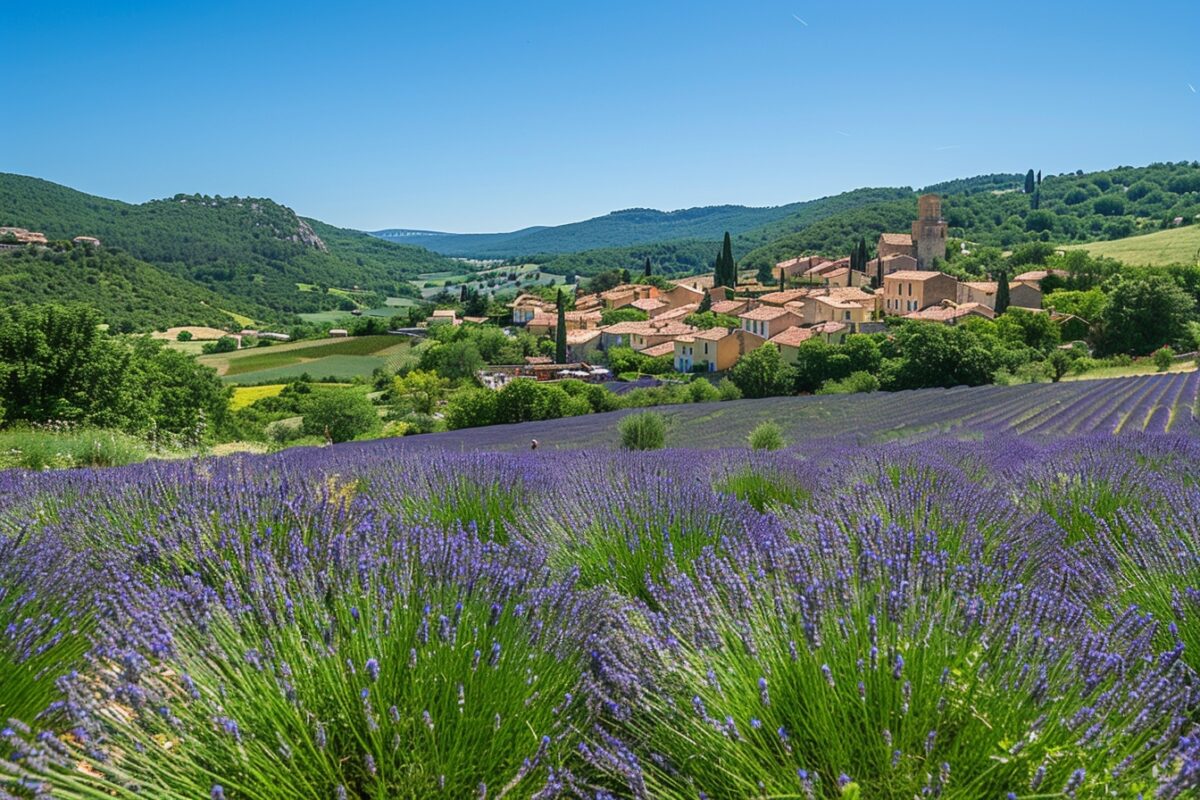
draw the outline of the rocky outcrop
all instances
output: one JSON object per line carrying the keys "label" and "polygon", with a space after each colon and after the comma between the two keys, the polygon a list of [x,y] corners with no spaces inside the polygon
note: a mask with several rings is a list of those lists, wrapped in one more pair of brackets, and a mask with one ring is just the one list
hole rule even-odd
{"label": "rocky outcrop", "polygon": [[323,252],[328,252],[327,246],[306,221],[297,217],[298,227],[297,232],[292,238],[293,241],[299,242]]}

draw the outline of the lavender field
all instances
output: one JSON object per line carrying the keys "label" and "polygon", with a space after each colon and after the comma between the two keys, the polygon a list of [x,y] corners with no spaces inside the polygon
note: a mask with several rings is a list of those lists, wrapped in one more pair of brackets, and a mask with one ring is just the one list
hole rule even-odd
{"label": "lavender field", "polygon": [[[1173,432],[1200,435],[1195,409],[1200,391],[1200,371],[1129,378],[1077,381],[1068,383],[945,389],[928,389],[888,393],[772,398],[658,408],[674,423],[667,439],[669,446],[699,448],[742,447],[751,429],[768,420],[781,426],[790,442],[847,437],[863,442],[942,435],[969,436],[1012,432],[1044,438],[1087,433]],[[410,445],[430,445],[453,450],[503,450],[528,448],[530,438],[537,438],[542,447],[573,449],[616,446],[615,419],[631,410],[607,414],[459,431],[414,438]]]}
{"label": "lavender field", "polygon": [[[0,721],[0,797],[129,798],[860,798],[1189,798],[1200,792],[1200,445],[1194,414],[1196,375],[1044,386],[715,404],[679,409],[670,436],[693,446],[636,454],[617,451],[613,416],[282,453],[55,473],[0,472]],[[791,446],[768,454],[747,449],[739,407],[784,425]],[[535,452],[481,452],[519,446],[546,429],[561,437]]]}

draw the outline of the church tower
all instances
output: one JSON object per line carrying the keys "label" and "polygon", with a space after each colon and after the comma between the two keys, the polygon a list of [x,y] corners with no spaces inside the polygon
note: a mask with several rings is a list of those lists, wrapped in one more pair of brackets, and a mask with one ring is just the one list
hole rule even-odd
{"label": "church tower", "polygon": [[932,269],[935,258],[944,261],[946,256],[947,222],[941,217],[941,200],[939,195],[929,194],[920,197],[918,203],[918,218],[912,225],[912,238],[916,251],[919,270]]}

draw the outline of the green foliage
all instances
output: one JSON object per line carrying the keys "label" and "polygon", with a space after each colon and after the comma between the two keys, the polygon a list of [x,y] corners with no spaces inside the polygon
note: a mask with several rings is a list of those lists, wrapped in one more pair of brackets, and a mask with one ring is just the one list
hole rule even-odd
{"label": "green foliage", "polygon": [[198,440],[226,422],[229,394],[212,370],[198,365],[194,359],[147,338],[127,339],[105,335],[100,329],[100,315],[86,306],[41,305],[0,308],[0,399],[6,407],[8,421],[48,422],[63,421],[114,428],[134,433],[167,434]]}
{"label": "green foliage", "polygon": [[723,401],[737,400],[742,398],[742,392],[734,382],[727,376],[721,378],[717,385],[720,400]]}
{"label": "green foliage", "polygon": [[666,420],[661,414],[654,412],[638,412],[622,418],[618,427],[621,439],[622,447],[628,450],[640,451],[661,449],[665,445],[666,427]]}
{"label": "green foliage", "polygon": [[742,357],[731,371],[730,377],[745,398],[759,398],[789,394],[793,391],[796,378],[795,370],[783,362],[778,349],[775,345],[767,343]]}
{"label": "green foliage", "polygon": [[433,414],[449,390],[450,381],[431,371],[413,370],[402,376],[397,376],[392,383],[392,396],[397,406],[403,409],[429,415]]}
{"label": "green foliage", "polygon": [[697,378],[688,384],[688,394],[691,402],[696,403],[717,401],[721,399],[721,393],[719,389],[707,380],[701,378]]}
{"label": "green foliage", "polygon": [[1063,313],[1075,315],[1091,323],[1097,322],[1102,319],[1104,310],[1108,300],[1107,295],[1099,287],[1086,290],[1072,290],[1062,289],[1051,292],[1043,296],[1043,307]]}
{"label": "green foliage", "polygon": [[782,429],[774,422],[767,421],[759,424],[750,433],[748,439],[751,449],[771,451],[784,448],[784,441]]}
{"label": "green foliage", "polygon": [[334,443],[346,442],[378,431],[381,425],[376,408],[361,392],[350,389],[338,389],[312,393],[301,406],[303,417],[302,431],[308,436],[326,436]]}
{"label": "green foliage", "polygon": [[119,431],[85,427],[78,428],[42,427],[19,427],[0,431],[0,469],[21,468],[37,471],[49,469],[122,466],[143,461],[150,456],[150,447],[144,440]]}
{"label": "green foliage", "polygon": [[1188,323],[1194,318],[1196,302],[1189,294],[1167,275],[1157,274],[1120,276],[1113,284],[1101,318],[1102,328],[1097,348],[1102,354],[1125,353],[1136,355],[1147,354],[1163,346],[1185,343],[1188,336]]}
{"label": "green foliage", "polygon": [[1000,270],[995,277],[997,284],[997,289],[994,309],[997,315],[1001,315],[1008,310],[1010,303],[1010,288],[1007,274],[1004,270]]}
{"label": "green foliage", "polygon": [[113,329],[122,332],[145,332],[177,325],[205,325],[223,328],[233,320],[220,309],[239,311],[256,317],[270,314],[269,310],[241,299],[227,298],[176,275],[112,249],[75,248],[62,250],[26,248],[14,251],[0,251],[0,306],[51,303],[86,303],[96,308]]}
{"label": "green foliage", "polygon": [[207,354],[212,354],[229,353],[238,350],[238,344],[236,339],[231,336],[223,336],[213,342],[207,342],[202,345],[202,353]]}
{"label": "green foliage", "polygon": [[627,306],[621,308],[604,310],[601,315],[601,324],[604,326],[610,326],[621,322],[636,321],[645,321],[649,319],[648,313],[636,308]]}
{"label": "green foliage", "polygon": [[737,317],[716,313],[709,310],[703,312],[699,311],[687,316],[684,321],[687,324],[702,330],[707,330],[718,327],[730,329],[736,329],[740,327],[740,322]]}
{"label": "green foliage", "polygon": [[1173,363],[1175,352],[1170,346],[1164,346],[1154,351],[1152,355],[1152,360],[1156,368],[1160,372],[1167,372]]}
{"label": "green foliage", "polygon": [[968,326],[947,326],[936,323],[909,320],[903,323],[896,329],[891,348],[896,357],[888,358],[884,365],[880,383],[884,389],[893,390],[964,385],[975,386],[989,383],[997,365],[997,359],[984,340]]}
{"label": "green foliage", "polygon": [[186,330],[180,330],[175,339],[180,342],[187,342],[193,340],[193,335],[190,331]]}
{"label": "green foliage", "polygon": [[449,398],[446,411],[446,425],[451,430],[485,426],[495,424],[497,420],[498,408],[498,393],[488,389],[471,388],[458,391]]}
{"label": "green foliage", "polygon": [[880,381],[874,374],[864,371],[857,371],[840,380],[834,379],[827,380],[816,393],[824,395],[837,394],[847,394],[873,392],[880,390]]}
{"label": "green foliage", "polygon": [[567,364],[567,332],[565,318],[565,302],[561,288],[557,293],[556,304],[557,315],[555,337],[555,364]]}

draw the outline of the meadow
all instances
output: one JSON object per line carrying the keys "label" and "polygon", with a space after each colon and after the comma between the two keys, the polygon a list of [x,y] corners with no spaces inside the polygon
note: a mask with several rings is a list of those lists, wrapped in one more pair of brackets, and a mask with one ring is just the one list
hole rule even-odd
{"label": "meadow", "polygon": [[397,369],[410,355],[410,343],[406,338],[391,336],[365,336],[297,342],[198,357],[201,364],[214,368],[226,382],[246,385],[289,381],[306,373],[317,379],[332,377],[339,380],[349,380],[355,377],[369,377],[376,368]]}
{"label": "meadow", "polygon": [[1112,258],[1126,264],[1144,266],[1165,266],[1173,264],[1191,265],[1200,263],[1200,225],[1193,224],[1125,238],[1071,246],[1065,249],[1083,249],[1092,255]]}
{"label": "meadow", "polygon": [[464,453],[407,447],[404,440],[73,472],[0,472],[0,714],[0,792],[12,797],[329,798],[1011,798],[1192,797],[1200,784],[1200,524],[1200,440],[1190,434],[1091,433],[1052,438],[998,432],[976,441],[946,436],[870,445],[843,438],[766,453],[739,447],[709,451]]}

